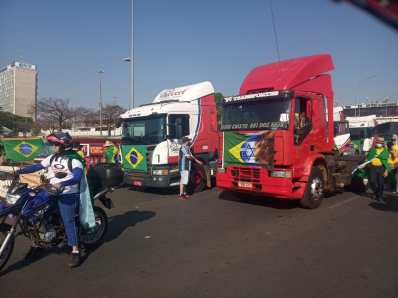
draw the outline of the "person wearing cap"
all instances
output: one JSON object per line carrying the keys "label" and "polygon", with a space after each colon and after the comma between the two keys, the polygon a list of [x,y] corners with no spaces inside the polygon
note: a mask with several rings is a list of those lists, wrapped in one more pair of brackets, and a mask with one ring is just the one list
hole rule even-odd
{"label": "person wearing cap", "polygon": [[109,164],[114,164],[118,162],[118,149],[116,145],[112,142],[108,140],[107,140],[104,145],[104,154],[105,162]]}
{"label": "person wearing cap", "polygon": [[179,151],[179,161],[180,183],[180,190],[178,198],[184,200],[184,199],[188,199],[189,197],[186,192],[186,186],[188,185],[189,181],[189,175],[191,168],[191,162],[194,161],[199,164],[202,165],[203,163],[196,158],[194,156],[190,151],[191,139],[187,137],[183,137],[182,140],[182,144]]}
{"label": "person wearing cap", "polygon": [[389,157],[389,153],[387,149],[384,145],[384,138],[376,137],[374,147],[370,151],[367,156],[367,160],[371,161],[369,171],[369,184],[375,195],[375,199],[385,205],[385,201],[383,200],[384,182],[384,178],[388,176],[388,174],[391,170],[390,164],[388,162]]}
{"label": "person wearing cap", "polygon": [[83,160],[84,158],[83,146],[80,143],[80,142],[75,141],[77,142],[73,142],[73,149]]}
{"label": "person wearing cap", "polygon": [[387,145],[389,153],[389,157],[388,162],[391,168],[391,172],[389,174],[387,178],[387,181],[389,185],[392,192],[397,192],[398,188],[398,182],[397,184],[398,178],[398,149],[396,144],[395,146],[393,142],[389,142]]}

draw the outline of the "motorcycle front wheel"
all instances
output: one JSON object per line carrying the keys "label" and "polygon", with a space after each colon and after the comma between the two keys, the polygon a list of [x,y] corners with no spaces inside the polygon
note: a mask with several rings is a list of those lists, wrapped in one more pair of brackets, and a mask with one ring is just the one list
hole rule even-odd
{"label": "motorcycle front wheel", "polygon": [[[10,235],[6,244],[5,245],[4,249],[0,256],[0,272],[6,264],[10,257],[13,251],[14,247],[15,240],[14,235]],[[11,228],[12,227],[8,225],[3,223],[4,224],[0,224],[0,248],[2,247],[7,238],[8,233]]]}
{"label": "motorcycle front wheel", "polygon": [[96,226],[90,229],[81,228],[80,233],[80,240],[81,244],[89,248],[95,247],[102,243],[104,237],[106,233],[108,226],[108,219],[106,214],[104,210],[100,207],[94,206],[94,213]]}

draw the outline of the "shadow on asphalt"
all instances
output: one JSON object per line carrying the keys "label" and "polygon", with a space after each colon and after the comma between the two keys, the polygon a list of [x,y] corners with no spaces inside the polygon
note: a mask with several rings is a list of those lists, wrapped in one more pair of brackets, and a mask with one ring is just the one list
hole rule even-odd
{"label": "shadow on asphalt", "polygon": [[228,191],[222,191],[219,195],[219,199],[223,200],[236,202],[246,204],[250,204],[260,206],[277,209],[292,209],[300,207],[298,200],[279,200],[274,198],[261,196],[250,195],[242,193],[236,193]]}
{"label": "shadow on asphalt", "polygon": [[[0,277],[7,274],[8,273],[13,271],[17,271],[37,262],[51,254],[57,254],[59,255],[64,254],[66,257],[69,252],[69,248],[67,246],[64,246],[60,247],[55,247],[47,249],[44,249],[38,253],[37,254],[34,258],[27,259],[23,257],[22,259],[14,263],[7,267],[2,271],[0,271]],[[27,254],[28,252],[29,248],[26,252]],[[70,259],[65,259],[68,260]]]}
{"label": "shadow on asphalt", "polygon": [[[82,249],[81,254],[81,265],[85,262],[89,255],[101,246],[105,242],[109,242],[114,240],[120,236],[126,229],[135,225],[140,222],[147,220],[155,216],[157,213],[150,211],[140,211],[129,211],[125,213],[120,215],[116,215],[109,218],[108,229],[103,242],[94,248],[88,249]],[[23,258],[15,263],[12,264],[0,273],[0,277],[10,272],[19,270],[36,262],[37,262],[51,254],[64,254],[67,261],[69,256],[67,256],[70,250],[66,245],[62,247],[55,247],[47,249],[44,249],[38,253],[36,257],[32,259],[27,259]]]}
{"label": "shadow on asphalt", "polygon": [[112,241],[118,238],[124,231],[130,227],[134,226],[138,223],[149,219],[155,216],[157,213],[150,211],[141,211],[136,210],[132,211],[129,211],[123,214],[113,216],[108,219],[108,229],[103,242],[96,247],[85,250],[84,254],[82,254],[81,261],[82,265],[90,255],[90,254],[100,247],[103,243]]}
{"label": "shadow on asphalt", "polygon": [[147,220],[155,216],[157,213],[150,211],[145,211],[133,210],[120,215],[116,215],[109,218],[108,230],[104,241],[109,242],[119,237],[126,229],[135,225],[140,222]]}
{"label": "shadow on asphalt", "polygon": [[377,210],[382,211],[394,212],[398,212],[398,199],[396,198],[392,198],[388,196],[385,196],[384,199],[385,200],[387,204],[382,204],[376,201],[371,202],[369,205],[371,207]]}
{"label": "shadow on asphalt", "polygon": [[176,195],[180,192],[179,191],[177,187],[167,188],[145,188],[133,187],[129,187],[128,190],[133,191],[144,193],[149,193],[151,194],[164,196],[171,195]]}

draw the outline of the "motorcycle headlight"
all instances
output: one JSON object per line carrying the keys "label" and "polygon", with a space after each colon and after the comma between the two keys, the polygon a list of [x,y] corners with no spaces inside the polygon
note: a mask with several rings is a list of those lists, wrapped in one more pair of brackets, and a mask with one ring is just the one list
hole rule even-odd
{"label": "motorcycle headlight", "polygon": [[17,194],[15,195],[7,193],[5,199],[8,204],[13,205],[16,203],[21,196]]}

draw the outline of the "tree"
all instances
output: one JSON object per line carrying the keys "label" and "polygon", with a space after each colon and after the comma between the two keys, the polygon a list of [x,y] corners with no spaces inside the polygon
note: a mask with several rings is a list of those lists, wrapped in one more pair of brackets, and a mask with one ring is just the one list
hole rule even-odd
{"label": "tree", "polygon": [[74,115],[74,111],[70,104],[69,99],[53,98],[43,98],[38,101],[37,108],[38,117],[37,121],[41,128],[48,129],[53,132],[56,129],[60,130],[70,127],[70,122],[67,122],[72,119]]}
{"label": "tree", "polygon": [[85,127],[89,127],[96,126],[98,121],[98,112],[97,112],[92,109],[84,107],[78,107],[74,108],[74,120],[75,126]]}
{"label": "tree", "polygon": [[3,126],[8,128],[14,131],[14,135],[21,131],[24,132],[30,131],[33,125],[33,121],[32,118],[28,117],[24,117],[13,114],[9,112],[0,111],[0,126]]}
{"label": "tree", "polygon": [[118,127],[120,125],[119,116],[127,110],[118,105],[109,105],[109,104],[104,107],[102,111],[103,117],[103,125],[104,123],[107,127],[108,131],[108,136],[112,135],[111,134],[111,129],[114,128]]}

